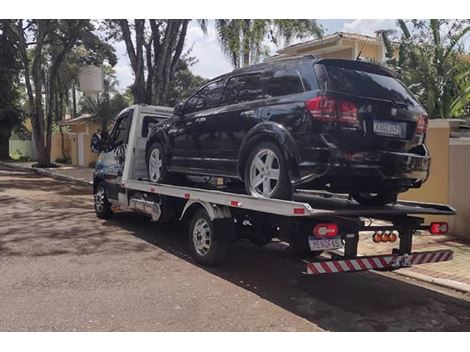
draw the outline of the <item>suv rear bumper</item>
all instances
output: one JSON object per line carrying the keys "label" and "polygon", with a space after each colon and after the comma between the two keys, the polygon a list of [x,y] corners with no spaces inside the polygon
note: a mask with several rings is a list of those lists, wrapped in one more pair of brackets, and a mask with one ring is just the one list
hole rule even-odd
{"label": "suv rear bumper", "polygon": [[299,164],[299,177],[291,178],[294,187],[311,183],[321,184],[332,183],[350,190],[372,191],[378,188],[388,188],[403,191],[409,188],[418,187],[427,179],[429,173],[430,155],[424,147],[425,155],[410,153],[382,151],[344,151],[335,149],[317,148],[306,151],[307,160]]}

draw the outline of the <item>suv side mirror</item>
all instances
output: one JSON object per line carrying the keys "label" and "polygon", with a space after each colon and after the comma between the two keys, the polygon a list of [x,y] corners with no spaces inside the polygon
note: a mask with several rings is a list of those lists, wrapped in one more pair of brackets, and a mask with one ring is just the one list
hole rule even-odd
{"label": "suv side mirror", "polygon": [[103,138],[101,134],[99,133],[95,133],[92,135],[91,142],[91,151],[95,153],[100,153],[103,149]]}
{"label": "suv side mirror", "polygon": [[174,114],[177,116],[182,117],[183,115],[183,110],[184,104],[180,102],[176,104],[174,110]]}

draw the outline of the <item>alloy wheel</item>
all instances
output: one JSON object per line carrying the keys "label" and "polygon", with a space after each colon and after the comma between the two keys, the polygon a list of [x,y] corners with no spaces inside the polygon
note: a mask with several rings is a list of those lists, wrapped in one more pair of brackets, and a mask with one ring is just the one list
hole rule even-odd
{"label": "alloy wheel", "polygon": [[212,236],[209,224],[205,219],[201,218],[196,221],[193,230],[193,238],[194,248],[199,256],[204,256],[209,252],[212,241]]}
{"label": "alloy wheel", "polygon": [[158,148],[154,148],[151,152],[149,160],[149,174],[150,180],[154,182],[158,182],[160,180],[161,174],[162,162],[160,150]]}
{"label": "alloy wheel", "polygon": [[252,195],[262,197],[271,197],[279,183],[280,173],[280,163],[275,153],[269,149],[261,149],[254,157],[251,163],[249,176],[250,178],[250,190]]}

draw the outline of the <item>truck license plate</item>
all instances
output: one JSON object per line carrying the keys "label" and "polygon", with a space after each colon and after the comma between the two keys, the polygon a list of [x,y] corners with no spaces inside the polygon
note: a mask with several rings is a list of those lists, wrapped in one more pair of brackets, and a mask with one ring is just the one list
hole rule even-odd
{"label": "truck license plate", "polygon": [[317,239],[313,236],[309,236],[309,243],[310,249],[311,251],[326,250],[330,250],[342,248],[343,246],[341,239]]}
{"label": "truck license plate", "polygon": [[375,134],[385,136],[391,137],[406,138],[406,123],[402,122],[385,121],[381,121],[373,120],[373,130]]}

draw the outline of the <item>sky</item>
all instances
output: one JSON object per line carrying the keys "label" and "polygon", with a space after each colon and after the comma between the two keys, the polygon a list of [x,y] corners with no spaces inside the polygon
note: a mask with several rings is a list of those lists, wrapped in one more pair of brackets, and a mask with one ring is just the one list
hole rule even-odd
{"label": "sky", "polygon": [[[192,55],[199,59],[198,63],[191,67],[193,73],[209,79],[224,73],[230,72],[233,68],[229,60],[223,53],[220,48],[216,35],[213,21],[209,22],[207,34],[203,34],[196,21],[193,21],[189,23],[185,46],[186,49],[192,48]],[[328,34],[340,31],[359,33],[373,36],[375,31],[379,29],[397,29],[396,20],[390,19],[367,20],[363,19],[347,20],[317,20],[324,30],[324,34]],[[133,81],[133,77],[126,51],[124,42],[121,41],[116,44],[116,52],[119,61],[115,68],[117,77],[119,81],[119,90],[123,92]],[[267,43],[273,55],[279,48],[271,43]]]}

